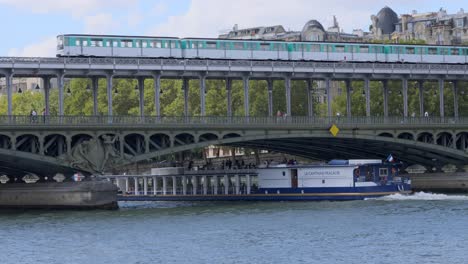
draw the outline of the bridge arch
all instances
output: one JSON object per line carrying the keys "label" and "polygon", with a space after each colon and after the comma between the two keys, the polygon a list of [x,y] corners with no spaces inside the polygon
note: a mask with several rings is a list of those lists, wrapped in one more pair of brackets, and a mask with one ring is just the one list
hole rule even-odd
{"label": "bridge arch", "polygon": [[392,138],[394,137],[393,134],[386,132],[382,133],[381,133],[377,136],[381,137],[385,137]]}
{"label": "bridge arch", "polygon": [[151,152],[169,148],[171,145],[171,138],[169,135],[162,133],[157,133],[152,135],[151,135],[148,140],[149,140],[149,151]]}
{"label": "bridge arch", "polygon": [[45,135],[43,143],[44,155],[53,157],[57,157],[62,155],[67,152],[67,139],[64,135],[58,134],[50,134],[46,136]]}
{"label": "bridge arch", "polygon": [[180,133],[182,134],[177,134],[174,138],[174,146],[190,145],[191,144],[195,143],[195,137],[193,134],[189,133]]}
{"label": "bridge arch", "polygon": [[123,149],[125,154],[128,154],[134,156],[147,152],[146,151],[145,136],[141,134],[137,133],[128,133],[124,138],[124,145]]}
{"label": "bridge arch", "polygon": [[227,133],[223,135],[222,138],[223,139],[237,138],[242,137],[241,133]]}
{"label": "bridge arch", "polygon": [[212,141],[220,139],[219,138],[219,136],[213,133],[203,133],[205,134],[201,134],[198,139],[198,142]]}
{"label": "bridge arch", "polygon": [[436,140],[437,145],[443,146],[446,147],[452,147],[454,142],[452,134],[447,132],[442,132],[437,135]]}
{"label": "bridge arch", "polygon": [[5,149],[11,149],[12,145],[11,139],[10,137],[6,135],[0,134],[0,148]]}
{"label": "bridge arch", "polygon": [[430,144],[434,143],[434,138],[433,134],[432,134],[428,132],[422,132],[424,133],[420,133],[417,138],[417,141],[425,143],[429,143]]}
{"label": "bridge arch", "polygon": [[79,133],[81,134],[76,134],[71,136],[71,145],[70,145],[72,149],[78,144],[82,143],[83,141],[92,139],[93,137],[94,136],[89,134],[83,133]]}
{"label": "bridge arch", "polygon": [[415,138],[413,134],[408,132],[402,132],[404,133],[400,133],[398,136],[398,139],[413,140],[415,139],[413,138]]}
{"label": "bridge arch", "polygon": [[456,135],[456,143],[457,149],[462,150],[464,151],[468,149],[468,132],[461,132]]}
{"label": "bridge arch", "polygon": [[18,136],[16,139],[16,145],[15,149],[19,151],[27,152],[35,154],[39,154],[40,148],[40,144],[39,137],[35,135],[31,134],[25,134]]}

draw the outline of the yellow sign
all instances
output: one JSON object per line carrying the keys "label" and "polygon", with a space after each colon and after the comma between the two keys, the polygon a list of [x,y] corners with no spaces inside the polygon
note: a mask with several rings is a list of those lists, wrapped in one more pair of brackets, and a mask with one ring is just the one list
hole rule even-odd
{"label": "yellow sign", "polygon": [[339,129],[334,123],[331,128],[329,130],[331,134],[335,137],[336,137],[340,130]]}

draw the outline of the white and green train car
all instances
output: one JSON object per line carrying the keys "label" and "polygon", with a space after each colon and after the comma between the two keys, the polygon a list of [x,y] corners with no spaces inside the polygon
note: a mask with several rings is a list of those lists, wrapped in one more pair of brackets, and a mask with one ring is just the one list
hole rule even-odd
{"label": "white and green train car", "polygon": [[154,37],[131,37],[127,36],[93,35],[75,35],[69,34],[58,36],[57,56],[85,56],[108,57],[173,57],[178,58],[182,57],[179,38]]}
{"label": "white and green train car", "polygon": [[58,36],[57,56],[132,57],[169,58],[181,58],[259,60],[327,61],[378,62],[432,63],[464,64],[468,63],[468,47],[425,45],[378,44],[370,43],[341,43],[319,42],[296,42],[253,40],[210,39],[190,38],[184,38],[131,36],[85,35],[67,34]]}

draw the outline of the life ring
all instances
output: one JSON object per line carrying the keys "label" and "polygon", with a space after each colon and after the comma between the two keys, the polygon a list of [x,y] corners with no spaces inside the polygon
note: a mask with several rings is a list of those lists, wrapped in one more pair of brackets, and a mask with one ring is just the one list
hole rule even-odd
{"label": "life ring", "polygon": [[404,190],[404,186],[402,185],[398,185],[397,187],[399,192],[403,192]]}
{"label": "life ring", "polygon": [[354,176],[359,177],[360,176],[360,172],[359,168],[358,168],[354,170]]}

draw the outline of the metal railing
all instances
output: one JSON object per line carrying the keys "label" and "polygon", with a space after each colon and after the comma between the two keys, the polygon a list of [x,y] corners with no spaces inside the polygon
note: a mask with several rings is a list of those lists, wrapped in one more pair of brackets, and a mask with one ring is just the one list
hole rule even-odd
{"label": "metal railing", "polygon": [[340,128],[354,128],[362,126],[372,127],[391,126],[402,126],[407,127],[426,126],[453,126],[468,125],[468,117],[460,117],[456,118],[452,117],[344,117],[318,117],[300,116],[278,117],[266,117],[252,116],[248,117],[206,116],[110,116],[26,116],[16,115],[12,116],[0,115],[0,127],[18,126],[35,127],[64,126],[62,127],[111,126],[134,126],[157,127],[207,127],[237,127],[248,128],[263,127],[296,129],[325,128],[335,124]]}
{"label": "metal railing", "polygon": [[389,71],[402,70],[419,72],[424,71],[446,71],[447,73],[454,72],[468,72],[468,65],[435,64],[431,63],[404,64],[398,63],[381,63],[377,62],[373,63],[339,62],[324,62],[302,61],[260,61],[238,60],[214,60],[192,59],[162,59],[140,58],[116,58],[70,57],[49,58],[43,57],[0,57],[0,64],[10,64],[13,68],[17,65],[31,64],[32,67],[42,67],[39,65],[51,65],[58,64],[64,66],[69,65],[106,65],[114,65],[171,66],[196,67],[203,66],[215,68],[220,67],[258,67],[283,68],[287,67],[292,68],[310,68],[325,69],[330,68],[337,69],[341,69],[353,71],[357,69],[360,70],[380,71],[384,70]]}

